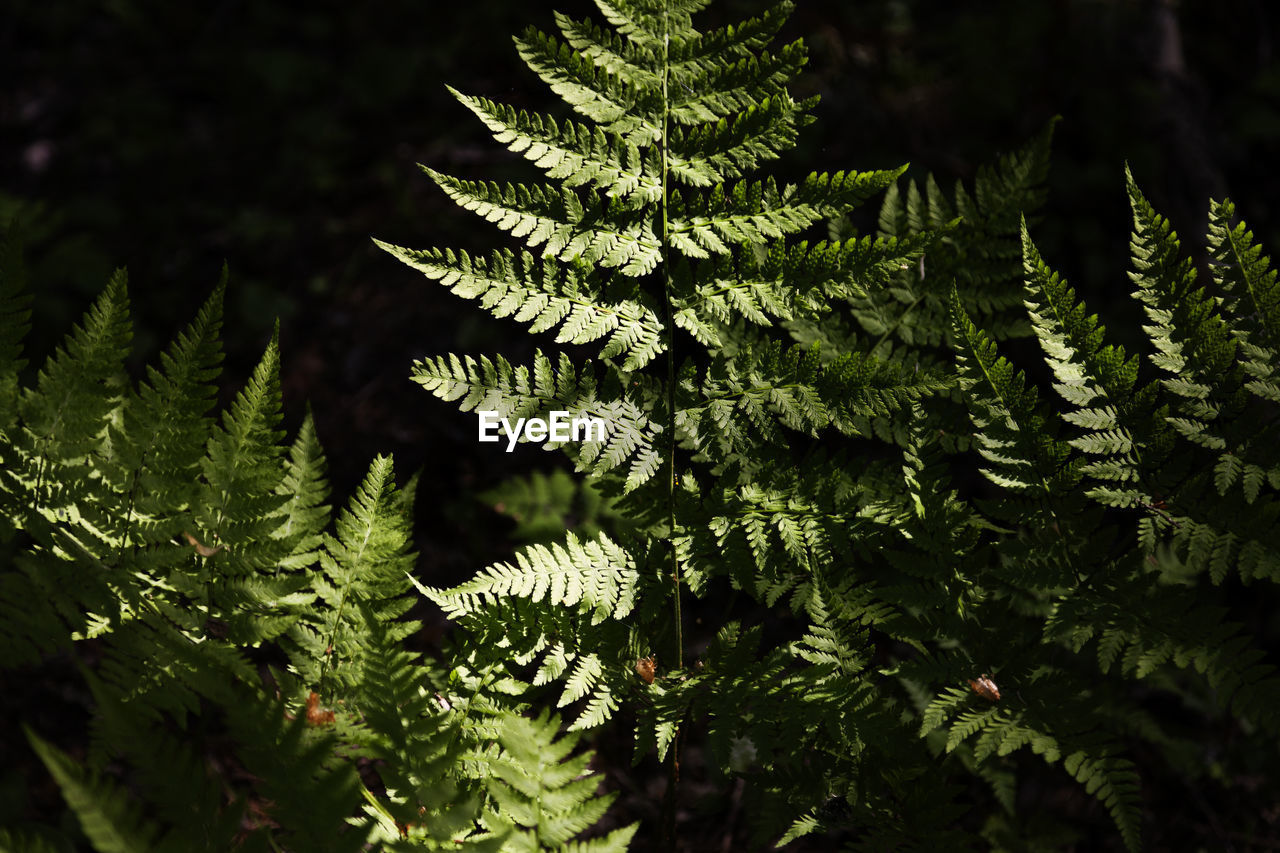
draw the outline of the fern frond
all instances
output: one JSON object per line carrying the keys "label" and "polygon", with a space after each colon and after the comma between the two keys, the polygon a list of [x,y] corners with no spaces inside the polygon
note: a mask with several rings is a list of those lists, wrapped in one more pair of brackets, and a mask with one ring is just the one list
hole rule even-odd
{"label": "fern frond", "polygon": [[[280,511],[287,499],[279,490],[283,477],[280,467],[282,430],[278,429],[282,415],[277,335],[273,337],[245,387],[240,391],[208,443],[206,455],[200,464],[203,476],[192,518],[197,529],[188,533],[211,548],[222,547],[221,551],[205,559],[221,566],[223,575],[242,576],[272,568],[288,551],[274,536],[283,521]],[[202,568],[202,573],[211,572],[208,561]]]}
{"label": "fern frond", "polygon": [[[123,271],[117,271],[98,300],[39,372],[34,389],[25,389],[20,395],[17,410],[24,427],[22,435],[14,437],[22,448],[37,501],[44,505],[56,504],[68,499],[55,497],[56,491],[72,499],[87,474],[85,460],[103,441],[109,417],[119,404],[123,389],[123,363],[132,335],[128,312],[127,280]],[[104,387],[112,393],[101,393]]]}
{"label": "fern frond", "polygon": [[241,745],[239,753],[248,771],[262,780],[258,788],[261,797],[269,804],[267,814],[284,829],[277,834],[282,844],[292,849],[314,850],[318,853],[357,853],[365,848],[364,839],[359,831],[346,826],[347,817],[355,813],[361,796],[361,785],[353,765],[333,761],[335,741],[331,735],[317,733],[308,726],[304,717],[291,721],[286,719],[283,708],[276,702],[248,702],[228,715],[228,729]]}
{"label": "fern frond", "polygon": [[533,185],[507,185],[459,180],[422,167],[455,203],[521,238],[531,247],[544,246],[544,256],[558,257],[562,261],[580,260],[584,263],[618,269],[625,275],[639,277],[653,270],[660,260],[661,246],[649,221],[619,222],[617,227],[598,227],[596,223],[618,221],[621,211],[611,213],[618,205],[595,201],[585,207],[578,196],[566,189],[557,193],[550,188]]}
{"label": "fern frond", "polygon": [[705,258],[712,254],[728,254],[732,245],[764,242],[799,232],[820,220],[844,213],[891,183],[902,172],[898,170],[864,173],[810,174],[800,186],[789,185],[781,191],[770,181],[756,183],[740,182],[727,188],[717,185],[706,196],[692,195],[687,200],[673,192],[668,235],[674,248],[690,258]]}
{"label": "fern frond", "polygon": [[617,695],[628,679],[614,661],[626,655],[626,631],[622,621],[636,608],[640,577],[634,557],[603,534],[585,543],[569,532],[563,545],[525,547],[517,552],[515,564],[497,563],[487,568],[473,580],[445,591],[418,585],[420,591],[455,619],[465,620],[477,635],[492,637],[487,655],[496,655],[496,661],[514,659],[523,665],[542,658],[532,685],[565,681],[558,707],[587,700],[572,729],[600,726],[618,708]]}
{"label": "fern frond", "polygon": [[[685,7],[695,5],[675,3],[659,8],[647,0],[596,0],[596,4],[607,21],[632,43],[641,48],[653,49],[660,45],[666,32],[682,33],[692,31],[690,13],[696,9]],[[664,32],[663,22],[659,17],[663,12],[667,13],[666,27]],[[706,5],[706,0],[698,0],[697,6]]]}
{"label": "fern frond", "polygon": [[[1239,480],[1248,505],[1257,502],[1266,482],[1272,484],[1263,503],[1275,501],[1275,488],[1280,485],[1280,454],[1276,450],[1273,409],[1280,397],[1267,390],[1277,366],[1273,351],[1251,341],[1250,334],[1264,340],[1275,290],[1274,273],[1265,273],[1267,262],[1242,230],[1230,231],[1221,218],[1221,208],[1211,208],[1210,237],[1214,271],[1229,299],[1225,304],[1196,283],[1192,262],[1178,258],[1178,240],[1166,220],[1153,210],[1128,174],[1130,197],[1134,212],[1133,263],[1136,294],[1152,324],[1144,328],[1157,351],[1150,360],[1169,375],[1161,382],[1173,401],[1167,423],[1187,441],[1212,455],[1213,484],[1222,495]],[[1220,309],[1227,304],[1255,315],[1237,331]],[[1246,308],[1245,294],[1252,292],[1253,306]],[[1194,480],[1186,484],[1187,493],[1194,491]]]}
{"label": "fern frond", "polygon": [[785,0],[769,8],[761,15],[703,33],[679,34],[673,41],[670,59],[675,66],[694,65],[720,60],[724,57],[745,57],[767,46],[778,33],[794,9],[794,4],[789,0]]}
{"label": "fern frond", "polygon": [[846,354],[824,366],[818,348],[796,346],[786,350],[775,344],[742,353],[713,368],[698,386],[687,380],[684,386],[689,398],[676,412],[677,437],[692,448],[714,452],[714,458],[722,460],[740,456],[745,463],[765,446],[785,444],[780,426],[814,436],[829,426],[852,435],[864,434],[867,419],[899,410],[911,401],[947,388],[946,383],[931,374],[905,375],[894,366],[860,354]]}
{"label": "fern frond", "polygon": [[[387,840],[406,840],[435,849],[455,849],[453,845],[474,834],[482,805],[474,782],[465,780],[466,751],[474,735],[467,731],[466,714],[451,714],[448,701],[430,690],[427,670],[415,662],[418,656],[404,649],[377,611],[366,602],[358,602],[365,652],[360,661],[359,708],[363,725],[350,731],[349,736],[379,762],[379,775],[387,792],[387,800],[379,800],[366,791],[366,799],[376,802],[378,816],[385,814],[396,830]],[[496,836],[490,844],[477,841],[460,849],[477,850],[500,847],[507,836]]]}
{"label": "fern frond", "polygon": [[895,185],[886,193],[879,219],[880,234],[902,238],[948,226],[950,239],[941,243],[916,267],[901,270],[893,277],[892,286],[857,303],[855,315],[871,335],[891,336],[914,348],[940,346],[949,340],[952,330],[949,290],[954,284],[965,311],[997,340],[1028,333],[1021,311],[1021,256],[1019,234],[1021,217],[1031,215],[1044,201],[1054,121],[1026,146],[979,169],[972,193],[958,182],[950,199],[929,175],[922,190],[915,181],[908,182],[905,194]]}
{"label": "fern frond", "polygon": [[134,712],[130,704],[90,676],[89,685],[97,702],[100,726],[99,731],[117,751],[118,757],[127,759],[137,784],[156,817],[168,829],[155,849],[174,852],[204,850],[209,852],[230,847],[241,832],[246,810],[244,800],[225,803],[226,791],[219,781],[208,774],[203,761],[186,743],[154,725],[154,721]]}
{"label": "fern frond", "polygon": [[656,97],[652,90],[646,91],[598,66],[589,58],[580,54],[569,46],[531,27],[523,36],[515,40],[519,55],[528,67],[577,112],[600,126],[604,131],[621,136],[638,145],[646,145],[661,138],[660,105],[655,104]]}
{"label": "fern frond", "polygon": [[180,511],[195,504],[202,452],[214,426],[208,414],[216,399],[216,377],[223,357],[219,340],[226,280],[226,272],[194,320],[161,356],[159,368],[148,367],[148,379],[128,399],[120,426],[111,430],[111,455],[104,471],[116,490],[128,496],[121,518],[113,519],[110,526],[117,532],[122,546],[158,546],[178,538],[183,530],[193,527]]}
{"label": "fern frond", "polygon": [[597,485],[590,481],[579,481],[561,468],[546,474],[535,470],[526,476],[513,477],[488,490],[477,495],[478,499],[517,523],[510,537],[520,544],[546,544],[561,538],[566,531],[572,530],[583,538],[592,538],[603,529],[616,530],[629,528],[628,520],[619,510],[614,499],[604,496]]}
{"label": "fern frond", "polygon": [[799,127],[809,122],[813,101],[795,102],[785,91],[765,99],[733,116],[695,126],[675,128],[671,135],[668,153],[668,167],[672,176],[683,183],[695,187],[704,187],[743,176],[760,165],[778,158],[781,153],[795,144]]}
{"label": "fern frond", "polygon": [[1243,221],[1232,226],[1236,208],[1229,200],[1210,203],[1208,240],[1211,273],[1224,294],[1224,307],[1232,319],[1232,334],[1239,340],[1244,369],[1248,376],[1245,387],[1258,398],[1280,403],[1280,288],[1275,271]]}
{"label": "fern frond", "polygon": [[580,736],[568,734],[558,737],[559,720],[545,713],[534,720],[513,715],[503,720],[497,736],[503,752],[498,756],[487,760],[494,777],[487,786],[497,808],[485,821],[492,830],[514,830],[508,849],[536,851],[545,849],[572,850],[593,853],[623,849],[637,829],[636,824],[617,830],[608,836],[590,841],[570,842],[602,816],[616,795],[596,796],[598,779],[587,772],[590,754],[571,756]]}
{"label": "fern frond", "polygon": [[[766,255],[746,246],[701,262],[676,264],[673,271],[675,325],[686,330],[705,346],[718,349],[724,345],[723,334],[738,317],[762,326],[772,326],[777,319],[783,321],[793,336],[807,343],[806,336],[828,332],[837,319],[831,315],[831,299],[854,299],[883,283],[890,273],[917,258],[934,239],[934,234],[902,241],[870,237],[842,242],[799,243],[787,246],[783,241],[770,242]],[[836,353],[848,347],[832,346]]]}
{"label": "fern frond", "polygon": [[327,464],[317,433],[310,407],[290,448],[284,476],[276,492],[288,498],[282,508],[283,522],[274,532],[275,536],[289,544],[291,553],[278,564],[281,569],[302,569],[313,565],[318,557],[323,541],[323,531],[330,518],[329,487],[326,477]]}
{"label": "fern frond", "polygon": [[65,853],[67,848],[61,833],[51,830],[26,827],[22,828],[0,828],[0,849],[25,853]]}
{"label": "fern frond", "polygon": [[589,59],[597,66],[640,90],[653,89],[661,86],[661,73],[653,68],[662,65],[657,53],[652,47],[640,45],[599,26],[590,20],[574,20],[559,12],[553,12],[557,27],[570,47],[580,55]]}
{"label": "fern frond", "polygon": [[592,624],[598,624],[606,618],[622,619],[634,608],[638,575],[633,558],[620,546],[602,534],[593,540],[582,542],[572,533],[568,533],[564,545],[543,546],[535,545],[517,552],[515,565],[498,563],[485,569],[473,580],[448,590],[428,590],[429,597],[453,616],[463,616],[511,596],[567,607],[591,616]]}
{"label": "fern frond", "polygon": [[85,834],[99,853],[145,853],[156,850],[157,829],[144,819],[139,808],[129,802],[121,791],[110,783],[89,775],[65,754],[27,729],[26,733],[28,741],[57,783],[68,803],[79,819]]}
{"label": "fern frond", "polygon": [[1105,806],[1115,822],[1127,849],[1133,853],[1141,849],[1141,802],[1139,778],[1131,761],[1113,756],[1105,752],[1098,753],[1091,750],[1077,750],[1066,756],[1062,766],[1097,799]]}
{"label": "fern frond", "polygon": [[952,302],[960,386],[965,391],[979,454],[992,465],[981,472],[992,482],[1018,493],[1035,493],[1046,499],[1059,488],[1073,481],[1073,468],[1062,466],[1067,456],[1067,446],[1047,434],[1044,421],[1037,411],[1037,396],[1034,389],[1028,387],[1022,373],[997,352],[995,343],[967,317],[957,295],[953,291]]}
{"label": "fern frond", "polygon": [[359,673],[365,652],[362,608],[369,608],[382,622],[390,642],[398,642],[418,628],[418,622],[396,622],[412,605],[407,574],[414,561],[409,549],[409,509],[395,487],[393,462],[390,457],[375,457],[359,490],[335,519],[335,534],[324,534],[319,560],[324,575],[312,577],[311,583],[321,603],[290,635],[300,651],[293,656],[293,665],[310,686],[324,697],[346,697]]}
{"label": "fern frond", "polygon": [[671,78],[675,88],[669,102],[669,117],[683,126],[717,122],[724,118],[763,104],[767,98],[781,94],[786,83],[796,76],[807,62],[807,49],[802,42],[797,41],[783,47],[777,56],[764,51],[734,60],[726,59],[672,67]]}
{"label": "fern frond", "polygon": [[1086,316],[1084,304],[1075,301],[1074,291],[1046,266],[1023,225],[1023,248],[1027,295],[1025,304],[1035,333],[1057,382],[1053,387],[1072,409],[1062,414],[1063,420],[1084,432],[1067,443],[1096,459],[1085,464],[1080,471],[1101,481],[1105,485],[1086,493],[1109,505],[1138,505],[1152,502],[1141,486],[1140,446],[1149,446],[1148,435],[1159,427],[1151,423],[1150,392],[1135,396],[1138,369],[1137,356],[1127,358],[1123,347],[1103,345],[1105,328],[1098,324],[1096,315]]}
{"label": "fern frond", "polygon": [[[1131,174],[1125,171],[1134,220],[1134,230],[1131,247],[1134,270],[1129,274],[1136,286],[1135,294],[1152,324],[1145,328],[1157,352],[1151,358],[1153,365],[1175,377],[1164,381],[1165,387],[1181,398],[1179,409],[1194,420],[1206,422],[1216,418],[1218,407],[1209,399],[1225,374],[1230,374],[1237,350],[1237,344],[1217,310],[1215,300],[1196,284],[1195,270],[1191,261],[1179,258],[1179,241],[1166,219],[1155,211],[1140,192]],[[1229,387],[1218,393],[1232,393],[1235,389]]]}
{"label": "fern frond", "polygon": [[476,299],[496,317],[512,316],[515,321],[529,323],[530,334],[559,327],[556,343],[586,344],[608,336],[599,356],[606,359],[625,354],[623,370],[630,371],[642,368],[665,350],[661,322],[652,309],[635,298],[606,303],[602,297],[600,284],[574,267],[562,267],[546,259],[540,263],[527,253],[496,252],[487,259],[475,258],[464,252],[407,249],[374,240],[379,247],[463,297]]}
{"label": "fern frond", "polygon": [[653,202],[660,198],[662,190],[660,178],[654,165],[636,144],[607,134],[598,127],[591,128],[568,121],[559,123],[553,118],[523,111],[482,98],[468,96],[450,88],[454,96],[479,117],[494,135],[495,140],[544,169],[549,178],[561,180],[566,187],[591,186],[604,191],[611,198],[628,198],[640,203]]}

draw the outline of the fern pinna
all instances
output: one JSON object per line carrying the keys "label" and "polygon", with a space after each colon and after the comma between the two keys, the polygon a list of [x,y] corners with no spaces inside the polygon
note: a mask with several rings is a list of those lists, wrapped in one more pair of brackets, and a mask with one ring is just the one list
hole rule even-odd
{"label": "fern pinna", "polygon": [[577,839],[612,802],[585,767],[590,759],[549,715],[527,719],[495,705],[474,683],[494,678],[484,666],[451,678],[407,648],[419,624],[403,617],[418,598],[407,575],[415,562],[409,539],[412,486],[398,490],[390,458],[376,458],[359,492],[332,523],[323,455],[309,415],[290,444],[282,444],[278,346],[273,339],[248,382],[220,418],[212,418],[221,353],[223,283],[136,387],[123,369],[131,337],[126,276],[119,272],[79,325],[28,384],[20,360],[30,312],[16,240],[5,239],[0,257],[0,520],[0,664],[17,685],[66,678],[76,664],[84,676],[65,686],[78,708],[55,711],[60,719],[90,715],[86,729],[53,725],[37,703],[9,729],[26,737],[80,821],[17,822],[0,824],[0,850],[70,850],[78,837],[103,853],[157,851],[564,850],[621,850],[635,827]]}
{"label": "fern pinna", "polygon": [[[1107,809],[1126,848],[1140,846],[1142,790],[1128,748],[1143,738],[1174,756],[1187,747],[1145,710],[1132,677],[1152,678],[1175,695],[1201,690],[1174,671],[1191,668],[1239,718],[1269,728],[1274,680],[1243,632],[1186,588],[1200,571],[1268,578],[1274,547],[1274,484],[1273,401],[1275,279],[1225,206],[1214,208],[1215,273],[1238,314],[1228,321],[1192,281],[1164,224],[1135,193],[1137,278],[1165,382],[1137,384],[1138,362],[1112,346],[1037,257],[1021,218],[1041,203],[1051,128],[947,197],[932,179],[898,189],[900,171],[816,173],[792,185],[755,175],[792,145],[815,103],[791,99],[785,86],[805,61],[801,42],[770,48],[791,4],[720,30],[694,27],[705,0],[596,0],[608,26],[556,14],[557,35],[531,29],[515,40],[522,59],[570,109],[568,118],[518,109],[476,95],[453,93],[504,144],[542,170],[542,179],[507,185],[425,171],[450,198],[523,244],[485,254],[379,245],[429,278],[550,340],[525,366],[499,356],[435,355],[416,364],[413,378],[442,400],[515,420],[563,411],[607,420],[603,440],[552,443],[631,526],[529,547],[453,589],[420,588],[460,626],[459,654],[504,673],[487,691],[503,707],[569,707],[575,731],[635,720],[636,761],[653,752],[672,763],[664,827],[643,836],[675,846],[690,828],[675,825],[680,744],[694,737],[720,779],[743,778],[755,843],[816,837],[866,850],[1004,843],[1023,834],[1058,843],[1073,831],[1062,824],[1036,825],[1014,809],[1018,780],[1059,764]],[[1061,429],[1047,404],[996,348],[1002,339],[1036,334],[1068,406]],[[878,234],[858,237],[847,214],[884,189]],[[955,453],[973,449],[988,487],[948,474]],[[580,363],[550,344],[594,345],[596,357]],[[1212,460],[1174,453],[1179,440],[1216,454]]]}

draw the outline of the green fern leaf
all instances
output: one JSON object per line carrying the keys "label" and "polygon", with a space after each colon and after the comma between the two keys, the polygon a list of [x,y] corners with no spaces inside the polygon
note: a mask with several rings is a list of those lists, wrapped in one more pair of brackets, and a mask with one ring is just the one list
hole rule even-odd
{"label": "green fern leaf", "polygon": [[498,737],[504,754],[488,763],[496,777],[490,783],[489,789],[499,810],[489,821],[492,827],[509,827],[515,830],[510,848],[535,851],[546,849],[573,849],[591,852],[624,848],[638,827],[632,825],[593,842],[579,842],[571,848],[561,848],[592,825],[604,814],[614,796],[596,796],[597,778],[586,774],[589,754],[570,757],[579,736],[565,735],[556,740],[558,721],[545,713],[535,720],[514,716],[504,719]]}
{"label": "green fern leaf", "polygon": [[573,608],[591,616],[594,625],[607,618],[622,619],[634,608],[638,575],[633,558],[621,547],[602,534],[594,540],[583,542],[569,532],[563,546],[532,546],[517,553],[515,565],[498,563],[486,569],[473,580],[448,590],[430,590],[426,593],[452,616],[463,616],[512,596]]}
{"label": "green fern leaf", "polygon": [[582,344],[609,337],[599,356],[606,359],[625,354],[624,371],[639,370],[664,351],[665,345],[661,337],[662,325],[653,310],[633,298],[608,304],[599,298],[599,286],[572,267],[564,269],[546,260],[540,264],[526,253],[497,252],[487,260],[474,258],[463,252],[410,250],[375,240],[379,247],[463,297],[476,299],[496,317],[512,316],[516,321],[529,323],[531,334],[561,326],[555,342]]}
{"label": "green fern leaf", "polygon": [[[125,274],[118,270],[82,322],[39,372],[35,389],[27,389],[19,396],[18,415],[24,426],[23,435],[16,438],[30,467],[36,499],[39,503],[57,502],[52,491],[75,492],[74,483],[86,475],[84,460],[101,445],[109,418],[120,402],[123,383],[123,362],[131,337]],[[104,387],[113,393],[100,393]]]}
{"label": "green fern leaf", "polygon": [[145,821],[137,807],[128,803],[123,793],[111,784],[89,776],[66,755],[27,729],[27,738],[36,753],[57,782],[72,809],[76,814],[86,835],[99,853],[144,853],[155,850],[157,830]]}
{"label": "green fern leaf", "polygon": [[[224,549],[204,559],[214,561],[233,577],[271,569],[288,551],[273,537],[283,521],[280,511],[287,498],[278,491],[282,481],[280,438],[281,402],[278,341],[274,335],[263,357],[208,442],[207,451],[201,465],[203,480],[192,517],[196,528],[188,533],[210,548]],[[202,572],[210,572],[207,562]]]}

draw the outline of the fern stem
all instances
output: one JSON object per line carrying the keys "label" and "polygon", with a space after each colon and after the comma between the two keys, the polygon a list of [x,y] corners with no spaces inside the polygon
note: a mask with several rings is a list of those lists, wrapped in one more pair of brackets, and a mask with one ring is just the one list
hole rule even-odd
{"label": "fern stem", "polygon": [[675,421],[675,340],[671,274],[670,270],[668,137],[669,129],[669,12],[664,4],[663,17],[663,57],[662,90],[663,115],[662,126],[662,262],[664,281],[664,303],[666,318],[667,346],[667,420],[669,473],[668,482],[668,518],[671,560],[671,577],[674,584],[674,610],[676,645],[676,668],[683,670],[683,651],[680,568],[675,546],[676,527],[675,520],[676,485],[677,481]]}
{"label": "fern stem", "polygon": [[120,544],[117,550],[116,563],[121,562],[124,558],[127,542],[132,542],[132,555],[137,555],[140,543],[133,538],[132,531],[132,526],[141,479],[141,473],[147,462],[147,453],[144,453],[141,458],[138,469],[133,472],[128,498]]}
{"label": "fern stem", "polygon": [[[336,653],[336,646],[345,610],[347,606],[352,587],[351,580],[349,576],[343,589],[339,605],[336,611],[332,628],[328,635],[323,655],[317,691],[321,696],[326,696],[325,689],[327,678],[330,673],[333,658]],[[359,556],[363,557],[363,545],[368,543],[369,537],[367,533]]]}
{"label": "fern stem", "polygon": [[889,337],[897,331],[908,316],[920,303],[924,297],[923,293],[916,297],[898,317],[892,326],[888,327],[885,331],[878,339],[869,352],[874,353],[880,346],[884,344]]}
{"label": "fern stem", "polygon": [[[666,390],[669,476],[668,481],[668,518],[671,578],[674,586],[673,599],[677,671],[683,670],[683,641],[680,568],[676,547],[676,529],[675,510],[677,477],[676,454],[676,403],[675,334],[670,257],[669,186],[670,62],[669,58],[670,36],[669,4],[663,3],[662,121],[661,139],[662,239],[661,245],[667,342],[667,381]],[[679,756],[681,729],[678,721],[671,747],[671,764],[663,820],[663,832],[665,847],[674,851],[676,842],[676,818],[679,777]]]}

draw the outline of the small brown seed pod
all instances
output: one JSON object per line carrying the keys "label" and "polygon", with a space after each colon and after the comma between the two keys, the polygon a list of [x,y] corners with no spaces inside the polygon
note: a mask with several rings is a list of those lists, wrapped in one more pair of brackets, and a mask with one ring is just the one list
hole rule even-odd
{"label": "small brown seed pod", "polygon": [[637,660],[634,666],[636,672],[646,684],[653,684],[656,672],[656,656],[652,655]]}
{"label": "small brown seed pod", "polygon": [[307,724],[313,726],[321,726],[335,722],[336,716],[333,711],[321,707],[319,693],[311,691],[306,701],[306,707],[305,716]]}
{"label": "small brown seed pod", "polygon": [[967,679],[968,683],[972,690],[980,696],[992,702],[998,701],[1001,697],[999,688],[989,675],[985,674],[975,679]]}

